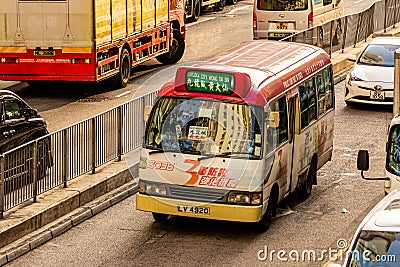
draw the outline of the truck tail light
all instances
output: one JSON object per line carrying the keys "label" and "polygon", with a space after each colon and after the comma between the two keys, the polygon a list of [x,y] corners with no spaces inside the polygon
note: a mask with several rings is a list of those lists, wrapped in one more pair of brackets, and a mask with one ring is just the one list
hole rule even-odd
{"label": "truck tail light", "polygon": [[72,58],[71,61],[72,64],[90,64],[90,59],[80,58]]}
{"label": "truck tail light", "polygon": [[19,62],[18,58],[10,57],[4,57],[0,58],[0,63],[5,63],[18,64]]}

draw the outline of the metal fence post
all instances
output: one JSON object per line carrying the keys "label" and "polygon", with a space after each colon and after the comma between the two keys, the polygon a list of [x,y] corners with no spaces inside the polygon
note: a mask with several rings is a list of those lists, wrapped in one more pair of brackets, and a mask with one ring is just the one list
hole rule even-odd
{"label": "metal fence post", "polygon": [[348,16],[345,17],[345,21],[343,29],[342,33],[343,31],[342,46],[342,53],[344,53],[345,42],[346,40],[347,34],[347,30]]}
{"label": "metal fence post", "polygon": [[357,24],[356,33],[355,40],[353,46],[355,48],[358,41],[359,29],[360,28],[361,20],[363,12],[358,15],[358,20]]}
{"label": "metal fence post", "polygon": [[63,132],[63,170],[63,178],[64,188],[67,188],[67,173],[69,165],[68,158],[68,140],[67,129],[64,129]]}
{"label": "metal fence post", "polygon": [[91,119],[92,123],[92,174],[95,174],[96,160],[96,117],[95,117]]}
{"label": "metal fence post", "polygon": [[396,26],[397,18],[396,17],[398,16],[396,16],[398,12],[397,2],[399,1],[395,1],[395,7],[394,11],[395,9],[394,15],[394,19],[393,30]]}
{"label": "metal fence post", "polygon": [[385,0],[384,16],[384,33],[386,33],[387,23],[387,1],[389,0]]}
{"label": "metal fence post", "polygon": [[122,105],[117,107],[117,124],[118,129],[117,138],[118,138],[117,143],[117,149],[118,161],[121,161],[122,157]]}
{"label": "metal fence post", "polygon": [[37,201],[37,153],[37,140],[35,140],[33,148],[33,166],[32,170],[33,180],[33,202],[36,203]]}
{"label": "metal fence post", "polygon": [[330,24],[331,24],[330,27],[330,40],[329,55],[331,59],[332,51],[333,35],[333,29],[334,23],[333,19]]}
{"label": "metal fence post", "polygon": [[4,155],[1,155],[0,160],[0,219],[3,219],[4,205],[4,169]]}

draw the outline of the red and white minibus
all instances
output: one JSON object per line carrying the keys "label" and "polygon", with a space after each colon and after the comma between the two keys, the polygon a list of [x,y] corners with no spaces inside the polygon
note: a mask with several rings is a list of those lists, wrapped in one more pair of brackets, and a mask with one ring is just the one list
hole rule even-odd
{"label": "red and white minibus", "polygon": [[175,78],[163,86],[153,107],[145,113],[146,129],[139,167],[139,191],[136,198],[137,209],[152,212],[155,221],[162,221],[173,215],[221,220],[258,223],[266,231],[275,213],[277,204],[297,190],[304,199],[310,195],[313,186],[317,181],[317,170],[332,158],[334,119],[334,91],[332,77],[332,67],[329,57],[323,50],[313,46],[295,43],[271,41],[251,41],[242,44],[206,62],[178,68]]}

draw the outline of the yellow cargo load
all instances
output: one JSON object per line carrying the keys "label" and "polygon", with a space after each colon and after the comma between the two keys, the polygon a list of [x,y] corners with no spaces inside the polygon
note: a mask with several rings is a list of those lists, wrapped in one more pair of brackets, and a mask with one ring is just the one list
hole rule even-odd
{"label": "yellow cargo load", "polygon": [[126,36],[150,29],[162,24],[167,23],[169,19],[169,0],[112,0],[110,4],[110,0],[95,0],[95,17],[96,29],[95,33],[97,46],[119,39],[126,37]]}
{"label": "yellow cargo load", "polygon": [[112,24],[112,36],[113,40],[123,38],[127,36],[127,32],[126,23],[127,16],[126,12],[127,8],[126,4],[126,0],[112,0],[112,12],[111,16]]}
{"label": "yellow cargo load", "polygon": [[169,6],[168,4],[169,0],[157,0],[156,3],[156,23],[158,24],[162,24],[168,22],[168,16]]}
{"label": "yellow cargo load", "polygon": [[128,13],[128,34],[136,33],[141,31],[142,30],[141,25],[141,1],[139,0],[129,0],[127,1],[128,5],[128,9],[127,7]]}

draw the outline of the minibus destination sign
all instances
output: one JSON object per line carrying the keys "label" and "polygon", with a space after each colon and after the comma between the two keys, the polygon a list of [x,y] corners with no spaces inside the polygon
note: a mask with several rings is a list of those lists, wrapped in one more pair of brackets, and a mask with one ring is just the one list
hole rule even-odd
{"label": "minibus destination sign", "polygon": [[187,89],[191,91],[199,91],[211,93],[230,94],[234,92],[234,75],[230,73],[214,72],[209,71],[193,70],[187,70],[186,75],[185,84]]}

